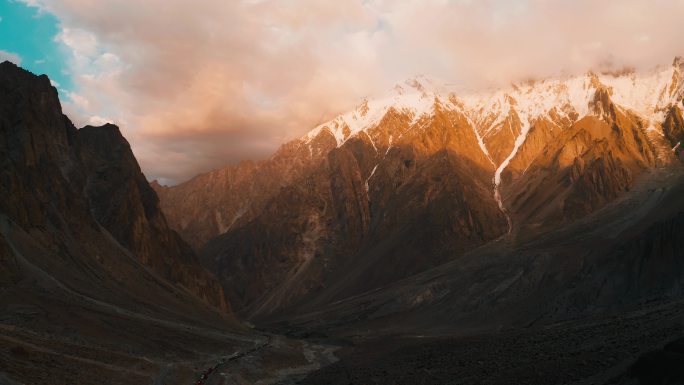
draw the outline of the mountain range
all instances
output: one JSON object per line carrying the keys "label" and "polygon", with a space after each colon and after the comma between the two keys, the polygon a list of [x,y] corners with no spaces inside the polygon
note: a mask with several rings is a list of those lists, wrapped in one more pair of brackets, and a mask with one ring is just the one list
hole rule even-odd
{"label": "mountain range", "polygon": [[471,91],[421,76],[399,84],[380,97],[364,99],[355,108],[317,126],[298,139],[285,143],[268,159],[244,162],[204,173],[174,187],[147,181],[127,141],[114,124],[78,128],[63,114],[57,91],[45,75],[37,76],[5,61],[0,69],[0,384],[251,384],[402,384],[489,383],[656,384],[684,381],[679,364],[684,357],[684,157],[680,149],[684,134],[684,61],[677,57],[671,65],[646,72],[624,71],[529,81],[501,89]]}
{"label": "mountain range", "polygon": [[421,76],[398,85],[383,97],[363,100],[356,108],[314,128],[303,137],[283,145],[271,158],[258,162],[247,161],[203,174],[171,188],[152,182],[171,226],[198,251],[203,265],[216,272],[237,314],[254,320],[285,312],[297,313],[374,290],[457,259],[481,246],[504,240],[516,246],[520,241],[568,226],[629,195],[635,187],[645,183],[662,169],[678,168],[683,131],[682,108],[684,62],[679,57],[669,66],[646,73],[629,71],[533,81],[491,91],[465,92]]}

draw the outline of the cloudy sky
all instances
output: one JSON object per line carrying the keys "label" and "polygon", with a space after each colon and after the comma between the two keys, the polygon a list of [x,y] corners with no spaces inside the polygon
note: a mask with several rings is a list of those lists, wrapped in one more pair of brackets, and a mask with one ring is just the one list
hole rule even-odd
{"label": "cloudy sky", "polygon": [[381,93],[396,83],[421,73],[470,88],[503,85],[522,79],[581,73],[591,69],[633,67],[641,70],[671,63],[674,56],[684,54],[683,28],[684,0],[342,0],[0,0],[0,60],[10,59],[35,72],[48,74],[56,82],[65,110],[79,126],[113,121],[122,128],[149,179],[160,178],[164,183],[177,183],[201,172],[240,160],[267,158],[282,142],[302,135],[316,125],[354,106],[362,97]]}

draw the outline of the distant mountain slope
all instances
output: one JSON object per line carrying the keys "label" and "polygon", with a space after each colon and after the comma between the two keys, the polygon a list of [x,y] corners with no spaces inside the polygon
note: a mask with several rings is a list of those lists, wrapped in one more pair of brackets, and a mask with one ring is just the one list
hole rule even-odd
{"label": "distant mountain slope", "polygon": [[[464,254],[451,262],[357,296],[334,302],[320,303],[310,307],[308,302],[268,320],[287,330],[296,330],[303,334],[324,334],[351,338],[361,335],[371,339],[374,335],[474,335],[508,329],[556,325],[563,331],[563,322],[571,320],[592,325],[591,317],[619,320],[628,312],[640,314],[650,307],[678,307],[679,314],[674,320],[679,326],[673,337],[681,333],[684,265],[684,241],[681,236],[684,226],[684,166],[674,165],[648,171],[630,191],[592,214],[565,226],[505,237]],[[654,319],[654,329],[659,321],[672,321],[662,314],[660,319]]]}
{"label": "distant mountain slope", "polygon": [[684,63],[678,57],[672,66],[649,73],[593,74],[565,79],[531,82],[489,92],[459,93],[430,79],[418,78],[397,86],[384,97],[365,100],[354,109],[316,127],[306,135],[281,147],[271,158],[257,163],[248,162],[203,174],[177,187],[154,185],[172,225],[200,251],[205,264],[216,270],[232,302],[247,315],[256,316],[298,303],[321,304],[373,289],[442,263],[508,233],[516,234],[562,226],[592,213],[626,193],[647,170],[675,162],[680,152]]}

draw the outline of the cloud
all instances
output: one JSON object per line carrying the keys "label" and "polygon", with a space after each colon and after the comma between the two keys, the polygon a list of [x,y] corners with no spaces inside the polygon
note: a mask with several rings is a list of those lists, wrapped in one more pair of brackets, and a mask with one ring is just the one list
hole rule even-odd
{"label": "cloud", "polygon": [[18,65],[20,65],[22,60],[20,56],[18,54],[2,50],[0,50],[0,62],[9,61],[14,63]]}
{"label": "cloud", "polygon": [[283,141],[302,135],[315,125],[357,104],[360,97],[376,94],[420,72],[469,87],[495,86],[526,78],[578,73],[593,68],[630,66],[641,70],[671,62],[673,56],[684,53],[679,24],[684,10],[683,0],[572,0],[353,0],[338,2],[319,0],[245,0],[241,1],[203,0],[192,1],[152,0],[143,2],[131,0],[30,0],[31,4],[56,15],[61,20],[61,32],[57,38],[71,53],[69,66],[76,86],[65,106],[82,123],[112,119],[122,127],[148,176],[180,181],[203,171],[246,158],[257,159],[270,155]]}

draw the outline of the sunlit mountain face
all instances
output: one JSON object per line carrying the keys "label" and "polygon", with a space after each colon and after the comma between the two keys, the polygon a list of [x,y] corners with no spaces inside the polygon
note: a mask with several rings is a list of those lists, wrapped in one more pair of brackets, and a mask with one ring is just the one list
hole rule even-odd
{"label": "sunlit mountain face", "polygon": [[19,0],[0,4],[0,384],[678,384],[684,382],[684,237],[684,60],[679,28],[684,9],[682,1],[479,1],[234,2]]}

